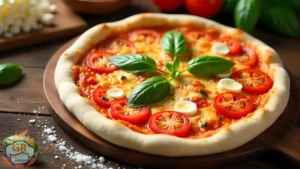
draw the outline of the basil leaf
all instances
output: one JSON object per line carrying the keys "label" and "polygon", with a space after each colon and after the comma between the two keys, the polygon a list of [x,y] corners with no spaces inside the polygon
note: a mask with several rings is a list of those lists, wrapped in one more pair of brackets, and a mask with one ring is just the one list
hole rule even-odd
{"label": "basil leaf", "polygon": [[211,76],[222,73],[228,70],[235,65],[235,63],[219,57],[211,56],[203,56],[191,60],[188,64],[188,71],[192,74],[198,76]]}
{"label": "basil leaf", "polygon": [[167,31],[169,32],[165,33],[161,41],[161,49],[174,57],[181,56],[187,53],[188,48],[187,45],[187,41],[183,34],[181,32],[175,31]]}
{"label": "basil leaf", "polygon": [[174,71],[178,71],[180,64],[179,60],[176,56],[173,61],[173,69]]}
{"label": "basil leaf", "polygon": [[236,6],[234,15],[235,23],[236,27],[241,29],[247,32],[250,32],[256,25],[258,21],[261,14],[261,9],[262,5],[261,0],[239,0],[239,1]]}
{"label": "basil leaf", "polygon": [[263,8],[261,20],[266,27],[276,33],[279,33],[287,36],[296,37],[300,36],[300,24],[298,20],[297,16],[294,10],[291,10],[288,5],[284,2],[286,1],[274,0],[269,0],[268,3],[263,3]]}
{"label": "basil leaf", "polygon": [[172,89],[172,85],[171,84],[165,77],[159,76],[155,76],[143,82],[136,87],[132,92],[129,97],[128,104],[130,106],[143,106],[156,103],[162,100],[169,95]]}
{"label": "basil leaf", "polygon": [[289,3],[291,7],[292,8],[299,12],[300,12],[300,1],[298,0],[288,0]]}
{"label": "basil leaf", "polygon": [[173,71],[173,65],[172,64],[168,62],[165,62],[163,63],[166,68],[172,73]]}
{"label": "basil leaf", "polygon": [[148,73],[154,71],[156,68],[156,62],[151,58],[144,55],[136,54],[123,54],[125,55],[121,55],[113,56],[109,57],[109,59],[114,65],[127,72],[134,73]]}
{"label": "basil leaf", "polygon": [[178,71],[176,71],[172,73],[172,77],[175,78],[179,76],[180,74],[180,72]]}
{"label": "basil leaf", "polygon": [[224,0],[223,3],[222,7],[220,12],[223,13],[229,13],[233,12],[235,8],[237,3],[239,0]]}

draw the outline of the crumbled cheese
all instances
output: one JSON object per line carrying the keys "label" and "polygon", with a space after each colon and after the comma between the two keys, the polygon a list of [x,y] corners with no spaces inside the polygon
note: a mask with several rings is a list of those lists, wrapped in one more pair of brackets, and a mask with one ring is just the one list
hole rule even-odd
{"label": "crumbled cheese", "polygon": [[32,124],[36,123],[36,120],[34,119],[32,119],[28,121],[30,122],[28,123]]}
{"label": "crumbled cheese", "polygon": [[[45,130],[44,128],[44,133],[48,134],[52,134],[53,133],[52,129],[48,128],[46,128]],[[44,127],[45,127],[45,126],[44,125]]]}

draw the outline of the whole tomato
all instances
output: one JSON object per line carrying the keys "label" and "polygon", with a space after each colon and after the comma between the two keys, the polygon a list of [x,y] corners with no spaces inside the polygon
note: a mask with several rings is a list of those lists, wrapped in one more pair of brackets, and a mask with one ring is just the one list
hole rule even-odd
{"label": "whole tomato", "polygon": [[171,12],[176,10],[180,8],[183,5],[184,1],[185,0],[153,0],[154,3],[162,10],[167,12]]}
{"label": "whole tomato", "polygon": [[221,9],[223,2],[223,0],[185,0],[185,5],[187,9],[191,14],[203,17],[209,18],[217,14],[220,9]]}

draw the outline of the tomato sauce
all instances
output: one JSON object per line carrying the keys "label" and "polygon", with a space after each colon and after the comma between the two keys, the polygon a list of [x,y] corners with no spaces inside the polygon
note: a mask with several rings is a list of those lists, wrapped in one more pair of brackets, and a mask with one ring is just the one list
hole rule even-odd
{"label": "tomato sauce", "polygon": [[[218,30],[212,29],[205,30],[204,27],[198,28],[190,24],[191,25],[180,27],[162,27],[148,28],[140,30],[126,31],[119,31],[114,35],[109,37],[92,48],[73,68],[75,82],[82,96],[88,99],[91,105],[101,114],[107,118],[113,120],[109,112],[109,108],[105,108],[98,104],[93,99],[93,94],[96,89],[100,87],[105,88],[109,88],[116,87],[121,88],[127,93],[133,90],[133,88],[150,77],[161,74],[158,72],[147,74],[137,74],[132,77],[127,74],[123,75],[119,70],[113,68],[106,56],[96,56],[91,61],[94,66],[99,66],[105,69],[105,72],[100,72],[104,69],[97,71],[88,66],[90,55],[96,52],[104,52],[113,55],[130,53],[147,54],[157,62],[157,67],[163,69],[164,67],[163,62],[160,58],[160,40],[164,33],[170,30],[174,30],[182,32],[187,39],[190,49],[190,54],[181,58],[185,63],[184,57],[191,57],[187,60],[209,52],[213,42],[217,41],[221,41],[231,45],[231,55],[221,56],[227,59],[237,61],[237,66],[232,67],[232,71],[235,72],[242,68],[247,68],[251,67],[255,69],[260,69],[261,61],[254,48],[249,47],[250,45],[246,44],[238,39],[234,39],[227,35],[220,33]],[[209,137],[213,135],[223,128],[228,128],[233,123],[240,120],[226,117],[220,113],[210,112],[215,114],[209,116],[208,120],[204,121],[202,113],[197,113],[197,115],[190,117],[191,125],[188,134],[184,137],[193,139]],[[200,112],[208,107],[212,110],[214,97],[220,93],[211,89],[207,89],[207,84],[204,84],[199,81],[195,81],[190,84],[194,87],[194,91],[202,90],[207,93],[209,97],[202,96],[190,101],[197,102],[198,110]],[[127,127],[136,132],[144,134],[155,134],[149,128],[147,122],[140,124],[135,124],[119,119],[117,122]],[[253,111],[265,105],[268,100],[268,93],[260,94],[251,94],[243,92],[241,93],[253,102],[254,107]],[[246,53],[250,54],[247,64],[243,66],[244,62],[240,57]],[[174,90],[189,90],[183,85],[174,87]],[[217,83],[219,79],[214,77],[208,80],[212,83]],[[102,95],[104,100],[113,102],[115,100]],[[194,46],[203,47],[203,51],[198,51]],[[252,111],[245,116],[240,118],[246,118],[252,115]],[[243,53],[242,47],[247,45],[246,52]],[[139,36],[142,32],[147,36]],[[171,91],[172,95],[174,95],[174,91]],[[150,108],[155,108],[151,104]]]}

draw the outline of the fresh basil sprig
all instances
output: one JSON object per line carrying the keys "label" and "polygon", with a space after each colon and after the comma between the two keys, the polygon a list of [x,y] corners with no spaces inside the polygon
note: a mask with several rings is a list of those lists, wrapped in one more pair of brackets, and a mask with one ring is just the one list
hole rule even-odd
{"label": "fresh basil sprig", "polygon": [[161,49],[169,54],[174,57],[181,56],[187,53],[188,50],[187,41],[183,34],[181,32],[175,31],[167,31],[169,32],[165,33],[161,40]]}
{"label": "fresh basil sprig", "polygon": [[297,15],[294,10],[290,9],[289,5],[284,1],[280,0],[270,0],[263,4],[263,8],[261,20],[266,27],[273,31],[287,36],[296,37],[300,36],[300,24],[298,20]]}
{"label": "fresh basil sprig", "polygon": [[154,71],[156,68],[156,62],[151,58],[147,56],[138,54],[123,54],[125,55],[121,55],[113,56],[109,57],[109,59],[114,65],[127,72],[134,73],[148,73]]}
{"label": "fresh basil sprig", "polygon": [[261,12],[262,1],[260,0],[239,0],[235,8],[234,18],[236,27],[237,27],[245,31],[250,32],[256,25],[259,19]]}
{"label": "fresh basil sprig", "polygon": [[[155,70],[168,74],[172,78],[168,79],[162,76],[155,76],[143,82],[136,87],[129,96],[128,105],[131,106],[143,106],[156,103],[162,100],[167,97],[170,93],[172,89],[171,80],[177,77],[186,70],[179,72],[180,62],[178,56],[184,55],[187,51],[187,42],[185,38],[182,33],[174,31],[169,31],[163,36],[161,43],[161,48],[166,52],[174,57],[174,58],[172,63],[164,62],[164,66],[169,70],[169,73],[165,72],[161,70],[156,67],[156,62],[151,58],[147,56],[139,54],[127,54],[108,57],[113,64],[121,69],[121,70],[132,73],[149,73]],[[219,57],[208,56],[204,56],[193,59],[189,62],[187,70],[192,74],[198,76],[212,76],[217,74],[222,73],[230,69],[235,63],[226,60]]]}
{"label": "fresh basil sprig", "polygon": [[159,76],[155,76],[143,82],[136,87],[132,92],[129,97],[128,104],[130,106],[143,106],[156,103],[162,100],[169,95],[172,89],[172,85],[171,84],[165,77]]}
{"label": "fresh basil sprig", "polygon": [[188,62],[188,71],[192,74],[198,76],[211,76],[219,74],[224,72],[228,70],[235,65],[235,63],[219,57],[211,56],[204,56],[196,58]]}

